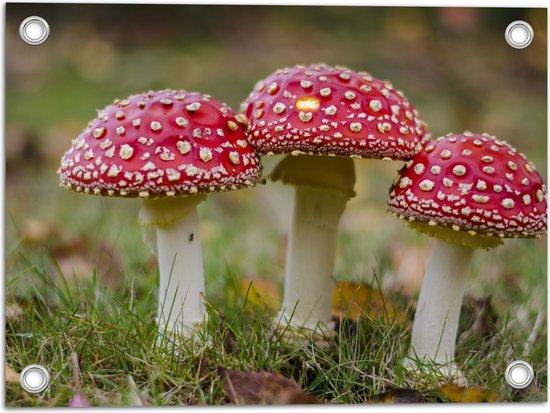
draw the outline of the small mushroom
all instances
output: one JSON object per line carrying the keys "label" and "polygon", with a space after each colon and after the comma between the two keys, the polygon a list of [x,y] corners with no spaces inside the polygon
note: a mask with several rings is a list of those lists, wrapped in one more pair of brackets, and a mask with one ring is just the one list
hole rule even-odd
{"label": "small mushroom", "polygon": [[462,134],[449,134],[430,143],[401,170],[390,191],[388,202],[390,212],[409,221],[409,225],[418,231],[437,238],[429,260],[417,306],[412,333],[409,359],[433,363],[449,374],[457,373],[454,365],[455,347],[460,311],[471,260],[475,249],[490,249],[502,244],[502,238],[518,238],[539,237],[546,233],[547,219],[546,188],[534,165],[507,143],[487,134],[475,134],[467,131]]}
{"label": "small mushroom", "polygon": [[410,103],[388,82],[377,79],[364,72],[356,72],[340,67],[321,65],[298,66],[277,71],[258,83],[241,108],[250,120],[249,132],[251,141],[259,153],[264,155],[289,154],[276,167],[270,176],[272,180],[295,186],[294,213],[287,252],[284,300],[279,318],[295,326],[313,330],[318,327],[323,329],[330,325],[331,318],[332,276],[334,267],[338,222],[349,198],[354,196],[355,171],[352,158],[407,159],[413,156],[423,142],[429,139],[425,127]]}
{"label": "small mushroom", "polygon": [[155,226],[160,276],[158,314],[160,331],[191,336],[194,324],[204,321],[205,313],[200,295],[204,292],[204,273],[196,207],[210,192],[227,191],[253,186],[261,174],[261,164],[247,140],[247,134],[239,123],[240,117],[224,104],[206,95],[178,90],[160,90],[131,96],[124,100],[115,100],[113,104],[100,111],[80,136],[73,140],[71,148],[64,154],[59,171],[61,186],[74,191],[97,195],[144,199],[139,219],[141,224]]}

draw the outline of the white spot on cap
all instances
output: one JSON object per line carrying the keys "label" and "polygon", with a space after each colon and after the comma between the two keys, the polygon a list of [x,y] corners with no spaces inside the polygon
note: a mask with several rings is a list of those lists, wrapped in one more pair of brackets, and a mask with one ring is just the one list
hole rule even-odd
{"label": "white spot on cap", "polygon": [[449,159],[452,155],[451,151],[446,149],[442,151],[440,155],[442,159]]}
{"label": "white spot on cap", "polygon": [[272,82],[267,88],[267,90],[269,94],[273,94],[277,92],[278,88],[278,84],[276,82]]}
{"label": "white spot on cap", "polygon": [[141,169],[144,171],[150,171],[156,169],[156,165],[152,162],[147,162]]}
{"label": "white spot on cap", "polygon": [[326,88],[322,88],[320,91],[321,96],[326,97],[330,96],[331,92],[331,89],[327,87]]}
{"label": "white spot on cap", "polygon": [[157,121],[151,121],[150,126],[151,130],[156,131],[158,131],[162,129],[162,125]]}
{"label": "white spot on cap", "polygon": [[476,194],[472,195],[473,200],[479,203],[487,203],[489,200],[489,196],[479,195]]}
{"label": "white spot on cap", "polygon": [[493,162],[493,157],[491,156],[485,155],[487,156],[483,156],[481,159],[483,162],[488,163]]}
{"label": "white spot on cap", "polygon": [[471,214],[472,210],[470,207],[465,207],[461,209],[461,214],[465,216],[469,216]]}
{"label": "white spot on cap", "polygon": [[375,100],[371,100],[369,104],[369,107],[372,111],[377,112],[380,110],[381,110],[382,106],[381,102],[379,100],[373,99]]}
{"label": "white spot on cap", "polygon": [[123,160],[127,160],[131,158],[133,154],[134,150],[131,146],[127,144],[123,144],[120,148],[119,155]]}
{"label": "white spot on cap", "polygon": [[188,125],[188,121],[182,117],[177,117],[175,120],[177,125],[181,127],[186,127]]}
{"label": "white spot on cap", "polygon": [[505,198],[501,203],[504,208],[509,209],[513,208],[515,204],[513,200],[510,198]]}
{"label": "white spot on cap", "polygon": [[279,114],[286,110],[286,105],[280,102],[277,102],[273,107],[273,112]]}
{"label": "white spot on cap", "polygon": [[496,185],[493,186],[493,190],[498,193],[500,193],[502,190],[503,189],[501,185],[496,184]]}
{"label": "white spot on cap", "polygon": [[448,178],[444,177],[442,181],[445,187],[451,187],[453,185],[453,181]]}
{"label": "white spot on cap", "polygon": [[160,101],[162,104],[167,106],[172,104],[172,100],[165,98],[163,99],[160,100]]}
{"label": "white spot on cap", "polygon": [[484,190],[487,189],[487,185],[486,182],[480,179],[481,180],[478,180],[476,185],[476,189],[480,190]]}
{"label": "white spot on cap", "polygon": [[440,167],[436,165],[437,166],[432,166],[430,170],[432,174],[436,175],[440,174],[441,170],[441,167]]}
{"label": "white spot on cap", "polygon": [[384,123],[378,123],[377,128],[381,133],[384,133],[390,131],[392,127],[390,123],[386,122],[382,122]]}
{"label": "white spot on cap", "polygon": [[538,202],[540,202],[544,199],[544,195],[542,190],[540,189],[539,188],[536,192],[536,198]]}
{"label": "white spot on cap", "polygon": [[122,126],[120,126],[116,128],[116,133],[119,135],[123,135],[125,132],[125,128]]}
{"label": "white spot on cap", "polygon": [[232,131],[234,131],[238,129],[238,126],[236,122],[230,120],[226,123],[228,128]]}
{"label": "white spot on cap", "polygon": [[118,119],[119,120],[124,119],[125,115],[123,111],[117,111],[115,115],[116,119]]}
{"label": "white spot on cap", "polygon": [[195,102],[190,104],[189,104],[185,107],[187,111],[192,112],[198,111],[201,107],[201,103],[197,102]]}
{"label": "white spot on cap", "polygon": [[531,198],[529,194],[525,194],[524,196],[523,194],[522,200],[524,205],[526,205],[526,206],[531,204]]}
{"label": "white spot on cap", "polygon": [[178,141],[177,143],[177,147],[181,154],[186,155],[191,149],[191,145],[189,142],[185,141]]}
{"label": "white spot on cap", "polygon": [[417,175],[421,175],[424,171],[425,170],[425,166],[421,163],[419,163],[415,165],[414,170]]}
{"label": "white spot on cap", "polygon": [[458,176],[462,176],[466,174],[466,169],[464,165],[456,165],[453,169],[452,171],[454,175]]}
{"label": "white spot on cap", "polygon": [[351,123],[349,127],[352,132],[357,132],[361,131],[362,127],[362,124],[358,122],[353,122],[355,123]]}
{"label": "white spot on cap", "polygon": [[313,83],[311,81],[307,80],[301,80],[300,84],[302,88],[306,89],[312,87]]}
{"label": "white spot on cap", "polygon": [[348,80],[350,79],[350,75],[347,73],[340,73],[339,76],[342,80]]}
{"label": "white spot on cap", "polygon": [[352,91],[346,91],[344,94],[345,98],[349,100],[352,100],[356,98],[356,94]]}
{"label": "white spot on cap", "polygon": [[239,153],[235,151],[231,151],[229,154],[229,158],[232,163],[236,165],[238,165],[240,161]]}
{"label": "white spot on cap", "polygon": [[212,158],[212,153],[210,149],[204,147],[200,149],[199,155],[202,161],[207,162],[211,160]]}
{"label": "white spot on cap", "polygon": [[175,181],[179,180],[181,176],[180,172],[172,168],[167,168],[166,170],[166,174],[169,181]]}
{"label": "white spot on cap", "polygon": [[488,173],[486,174],[490,174],[494,173],[494,168],[490,166],[487,166],[482,168],[483,172]]}
{"label": "white spot on cap", "polygon": [[117,177],[120,172],[120,171],[116,165],[114,164],[109,168],[108,175],[110,177]]}
{"label": "white spot on cap", "polygon": [[259,109],[254,112],[254,118],[257,119],[261,118],[263,116],[264,112],[264,110],[263,109]]}
{"label": "white spot on cap", "polygon": [[419,183],[419,187],[424,191],[431,191],[433,188],[435,184],[433,181],[425,179]]}
{"label": "white spot on cap", "polygon": [[335,114],[337,110],[337,108],[333,105],[330,106],[324,109],[324,111],[326,115],[331,116]]}
{"label": "white spot on cap", "polygon": [[313,114],[310,112],[305,112],[301,111],[300,113],[299,111],[299,119],[303,122],[309,122],[312,118]]}
{"label": "white spot on cap", "polygon": [[411,179],[405,176],[400,179],[399,186],[402,189],[406,188],[407,186],[411,185],[412,181]]}

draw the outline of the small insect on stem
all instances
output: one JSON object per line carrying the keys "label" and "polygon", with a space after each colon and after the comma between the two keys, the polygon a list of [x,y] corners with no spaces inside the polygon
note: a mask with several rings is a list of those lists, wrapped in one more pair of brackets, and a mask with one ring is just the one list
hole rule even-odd
{"label": "small insect on stem", "polygon": [[190,233],[189,236],[188,241],[191,242],[193,241],[194,237],[194,233]]}

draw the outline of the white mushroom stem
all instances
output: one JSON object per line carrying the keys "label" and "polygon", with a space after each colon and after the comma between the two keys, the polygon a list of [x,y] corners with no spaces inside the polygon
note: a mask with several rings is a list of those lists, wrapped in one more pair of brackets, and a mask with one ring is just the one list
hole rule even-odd
{"label": "white mushroom stem", "polygon": [[419,359],[441,365],[453,362],[459,319],[466,283],[474,248],[446,242],[437,238],[428,263],[418,302],[413,326],[411,344],[409,356],[412,359]]}
{"label": "white mushroom stem", "polygon": [[206,312],[201,297],[205,290],[204,272],[198,216],[196,207],[206,196],[192,196],[190,197],[154,200],[146,200],[140,212],[140,222],[144,225],[155,225],[160,278],[159,287],[158,316],[159,332],[190,337],[196,324],[204,321]]}
{"label": "white mushroom stem", "polygon": [[290,156],[281,161],[270,177],[274,180],[281,180],[285,183],[296,185],[292,226],[290,230],[286,260],[284,296],[281,312],[278,318],[285,323],[313,330],[317,328],[326,329],[331,325],[331,308],[334,285],[332,278],[335,261],[339,221],[349,198],[354,195],[353,188],[355,177],[353,161],[348,158],[302,156]]}
{"label": "white mushroom stem", "polygon": [[294,213],[287,252],[286,263],[284,297],[282,308],[284,319],[294,325],[315,329],[318,323],[325,328],[331,323],[331,308],[334,285],[332,279],[337,241],[339,219],[345,208],[348,197],[338,193],[329,193],[320,190],[303,187],[296,187]]}

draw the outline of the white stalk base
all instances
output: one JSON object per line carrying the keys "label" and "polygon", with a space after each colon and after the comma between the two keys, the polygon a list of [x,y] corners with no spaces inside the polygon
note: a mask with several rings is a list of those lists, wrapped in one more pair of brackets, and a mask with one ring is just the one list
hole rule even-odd
{"label": "white stalk base", "polygon": [[411,369],[416,366],[415,360],[425,363],[434,364],[441,367],[440,371],[448,375],[455,375],[457,371],[453,364],[460,312],[468,273],[474,249],[456,244],[450,244],[444,241],[437,239],[429,260],[418,302],[413,326],[411,344],[409,355],[410,360],[408,364]]}
{"label": "white stalk base", "polygon": [[205,290],[204,272],[197,212],[195,208],[187,217],[165,226],[156,226],[160,278],[159,287],[159,300],[158,309],[159,331],[171,333],[188,337],[192,334],[194,325],[203,322],[206,314],[201,297]]}
{"label": "white stalk base", "polygon": [[291,326],[302,327],[312,330],[319,328],[323,330],[330,328],[331,320],[331,307],[334,284],[332,278],[337,240],[337,229],[340,217],[344,210],[349,196],[342,193],[320,189],[314,189],[302,186],[296,186],[294,212],[287,252],[285,277],[284,298],[281,311],[277,319],[284,323],[290,323]]}

